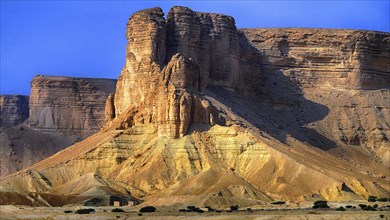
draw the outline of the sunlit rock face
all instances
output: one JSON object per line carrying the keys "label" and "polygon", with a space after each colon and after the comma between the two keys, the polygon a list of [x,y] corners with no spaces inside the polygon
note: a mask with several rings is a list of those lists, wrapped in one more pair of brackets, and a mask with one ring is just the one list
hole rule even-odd
{"label": "sunlit rock face", "polygon": [[88,136],[98,131],[102,126],[104,122],[104,112],[106,99],[109,94],[115,92],[116,80],[104,79],[78,78],[50,76],[36,76],[31,82],[30,105],[30,111],[27,125],[31,128],[38,131],[49,133],[54,133],[59,132],[82,136]]}
{"label": "sunlit rock face", "polygon": [[[119,78],[115,95],[109,95],[105,101],[104,128],[94,135],[25,170],[0,180],[0,205],[12,197],[2,191],[18,193],[28,198],[41,197],[41,201],[78,204],[86,198],[90,199],[114,192],[119,195],[130,196],[143,200],[146,205],[190,205],[220,207],[225,208],[237,204],[241,207],[266,204],[275,199],[297,203],[322,199],[330,201],[346,201],[367,199],[369,195],[387,197],[390,191],[389,177],[389,100],[388,77],[390,72],[385,63],[388,58],[389,34],[367,31],[300,29],[236,29],[233,18],[225,15],[195,12],[185,7],[173,7],[164,18],[161,8],[146,9],[135,13],[128,21],[127,34],[126,62]],[[74,201],[67,200],[64,195],[74,195]]]}
{"label": "sunlit rock face", "polygon": [[10,127],[21,123],[27,119],[28,117],[28,107],[29,103],[28,96],[16,95],[0,95],[0,127]]}
{"label": "sunlit rock face", "polygon": [[52,155],[98,131],[104,125],[105,104],[107,97],[110,93],[114,94],[116,85],[116,80],[45,76],[35,76],[31,83],[31,93],[30,97],[17,95],[5,95],[0,96],[0,159],[1,163],[0,176],[4,176],[23,169]]}
{"label": "sunlit rock face", "polygon": [[225,15],[195,12],[185,7],[173,7],[168,13],[166,21],[160,8],[147,9],[136,13],[131,17],[127,25],[127,34],[128,42],[126,56],[126,63],[119,78],[114,104],[116,116],[122,113],[129,108],[135,108],[142,109],[142,116],[137,116],[133,124],[142,123],[152,123],[157,124],[159,134],[174,138],[185,135],[190,122],[210,124],[217,123],[219,117],[214,107],[206,100],[202,99],[202,93],[208,85],[216,85],[239,91],[243,94],[255,94],[254,86],[259,83],[262,76],[259,64],[260,56],[258,52],[244,41],[242,35],[237,29],[233,18]]}

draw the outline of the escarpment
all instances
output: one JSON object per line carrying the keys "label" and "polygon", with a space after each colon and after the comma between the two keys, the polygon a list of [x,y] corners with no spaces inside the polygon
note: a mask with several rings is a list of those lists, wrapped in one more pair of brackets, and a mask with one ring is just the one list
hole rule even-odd
{"label": "escarpment", "polygon": [[[99,132],[24,170],[0,180],[0,190],[28,196],[30,192],[40,195],[73,195],[80,205],[87,200],[114,192],[121,196],[134,197],[152,205],[172,205],[177,204],[226,207],[237,204],[241,207],[265,204],[273,200],[296,202],[322,199],[330,201],[346,201],[366,199],[370,195],[386,198],[390,191],[387,155],[389,151],[389,70],[387,65],[390,34],[367,31],[300,29],[236,29],[233,18],[225,15],[195,12],[185,7],[173,7],[165,18],[160,8],[142,10],[132,15],[127,24],[126,62],[119,77],[115,95],[109,95],[101,106],[105,106],[104,118],[105,126]],[[44,117],[39,122],[49,128],[60,129],[62,125]],[[86,180],[85,187],[68,187]],[[58,198],[64,205],[73,202]],[[73,115],[69,110],[66,116],[72,119]],[[48,104],[48,109],[57,109]]]}
{"label": "escarpment", "polygon": [[[266,76],[269,96],[274,97],[284,97],[280,99],[285,101],[287,94],[276,94],[278,89],[286,91],[285,85],[281,85],[279,74],[284,76],[300,88],[305,98],[328,108],[328,113],[324,119],[310,124],[311,127],[330,139],[334,140],[338,145],[363,146],[376,156],[376,160],[382,161],[389,165],[389,158],[390,144],[388,140],[390,133],[389,120],[390,116],[389,112],[390,64],[390,33],[369,31],[322,29],[274,28],[276,29],[241,29],[247,38],[262,54],[262,60],[263,72]],[[310,107],[301,102],[302,111],[308,112],[305,117],[318,113],[308,110]]]}
{"label": "escarpment", "polygon": [[0,157],[1,163],[0,176],[5,176],[9,174],[23,169],[39,161],[52,155],[98,131],[103,126],[104,120],[104,113],[106,99],[109,94],[114,94],[115,90],[116,80],[45,76],[35,76],[31,83],[31,92],[30,97],[22,96],[13,96],[9,95],[1,96],[0,103],[0,113],[1,117],[0,126],[0,136],[1,140],[0,149]]}
{"label": "escarpment", "polygon": [[29,127],[37,131],[49,133],[64,133],[86,137],[98,131],[102,126],[104,122],[104,112],[106,99],[109,94],[113,94],[115,91],[116,80],[106,79],[78,78],[50,76],[37,76],[31,81],[30,106],[30,110],[29,117],[26,123]]}
{"label": "escarpment", "polygon": [[27,96],[17,95],[1,95],[0,98],[0,127],[7,127],[14,126],[21,123],[27,119],[29,114],[28,111],[29,101]]}
{"label": "escarpment", "polygon": [[303,88],[324,87],[328,87],[346,89],[360,89],[364,90],[383,89],[388,89],[390,86],[390,66],[389,62],[390,56],[390,42],[389,34],[384,32],[334,29],[311,29],[285,28],[263,29],[258,28],[254,29],[241,29],[249,41],[263,54],[262,59],[262,64],[265,74],[272,78],[272,74],[276,71],[279,71]]}

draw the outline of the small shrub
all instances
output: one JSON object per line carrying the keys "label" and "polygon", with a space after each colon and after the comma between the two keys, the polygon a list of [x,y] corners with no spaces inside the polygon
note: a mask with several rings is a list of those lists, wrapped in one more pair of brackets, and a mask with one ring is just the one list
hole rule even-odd
{"label": "small shrub", "polygon": [[350,209],[354,207],[351,205],[346,205],[346,208]]}
{"label": "small shrub", "polygon": [[126,212],[122,209],[118,208],[115,208],[110,211],[112,212]]}
{"label": "small shrub", "polygon": [[378,198],[377,201],[380,202],[389,202],[390,200],[390,198]]}
{"label": "small shrub", "polygon": [[147,206],[143,207],[138,211],[142,213],[143,212],[155,212],[156,210],[156,208],[152,206]]}
{"label": "small shrub", "polygon": [[363,209],[368,206],[364,204],[359,204],[358,206],[362,209]]}
{"label": "small shrub", "polygon": [[339,211],[346,211],[344,207],[342,206],[341,206],[335,210]]}
{"label": "small shrub", "polygon": [[215,209],[214,209],[209,206],[204,207],[207,208],[208,212],[215,212]]}
{"label": "small shrub", "polygon": [[368,198],[368,202],[376,202],[377,201],[377,197],[370,195]]}
{"label": "small shrub", "polygon": [[185,211],[189,212],[193,212],[202,213],[205,212],[201,209],[197,207],[193,206],[187,206],[187,210]]}
{"label": "small shrub", "polygon": [[142,213],[138,213],[138,216],[142,216]]}
{"label": "small shrub", "polygon": [[69,210],[65,210],[64,213],[73,213],[73,211]]}
{"label": "small shrub", "polygon": [[378,208],[378,204],[374,204],[373,207],[374,208]]}
{"label": "small shrub", "polygon": [[93,212],[95,212],[95,210],[91,208],[87,209],[80,209],[75,212],[75,213],[80,214],[89,214]]}
{"label": "small shrub", "polygon": [[197,208],[192,211],[194,212],[201,213],[205,213],[204,212],[202,209],[198,208]]}
{"label": "small shrub", "polygon": [[271,202],[271,204],[276,205],[282,205],[286,203],[287,202],[281,201],[274,201],[276,202]]}
{"label": "small shrub", "polygon": [[239,206],[237,205],[233,205],[235,206],[230,206],[230,210],[233,211],[237,211],[239,208]]}
{"label": "small shrub", "polygon": [[376,208],[369,206],[367,206],[362,209],[365,211],[376,211]]}
{"label": "small shrub", "polygon": [[319,200],[317,201],[315,201],[312,208],[314,209],[323,208],[330,208],[327,203],[327,201]]}
{"label": "small shrub", "polygon": [[382,213],[380,216],[380,218],[384,218],[385,217]]}
{"label": "small shrub", "polygon": [[192,206],[187,206],[187,209],[192,211],[193,210],[197,208],[198,207]]}

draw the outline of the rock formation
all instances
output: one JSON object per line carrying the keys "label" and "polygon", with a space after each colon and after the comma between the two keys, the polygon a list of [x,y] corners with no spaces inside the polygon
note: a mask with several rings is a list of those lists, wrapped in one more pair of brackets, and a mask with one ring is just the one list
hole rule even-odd
{"label": "rock formation", "polygon": [[[387,158],[389,150],[389,84],[388,53],[390,34],[368,31],[301,29],[236,29],[233,18],[223,15],[195,12],[185,7],[173,7],[164,20],[162,9],[156,8],[139,11],[132,16],[127,25],[126,63],[118,80],[116,94],[108,96],[105,105],[105,127],[98,133],[24,170],[0,180],[0,205],[14,197],[40,198],[50,204],[76,203],[114,192],[121,196],[131,196],[153,205],[185,204],[222,207],[238,204],[242,207],[267,203],[273,199],[295,202],[323,199],[330,201],[357,200],[370,196],[387,197],[390,191],[389,162]],[[68,200],[67,195],[72,195],[72,201]]]}
{"label": "rock formation", "polygon": [[208,101],[202,98],[201,93],[209,85],[216,85],[240,91],[245,94],[254,93],[256,87],[262,77],[259,64],[260,54],[254,49],[242,42],[242,34],[236,29],[233,17],[217,14],[211,14],[194,12],[187,7],[173,7],[168,14],[165,22],[161,8],[155,8],[141,11],[134,14],[129,21],[127,27],[127,34],[128,42],[126,56],[126,63],[119,78],[114,104],[115,108],[115,115],[119,115],[129,108],[143,109],[137,113],[131,125],[139,123],[154,123],[159,125],[158,130],[159,134],[174,138],[185,135],[190,122],[212,124],[218,120],[217,112]]}
{"label": "rock formation", "polygon": [[[23,169],[43,159],[48,157],[70,145],[96,132],[103,126],[105,102],[108,95],[115,92],[115,88],[116,80],[106,79],[95,79],[47,76],[36,76],[31,83],[30,105],[28,97],[19,95],[13,96],[7,95],[1,97],[0,101],[1,109],[0,137],[1,137],[0,152],[1,167],[0,176],[4,176]],[[23,122],[26,122],[22,125],[17,125]]]}
{"label": "rock formation", "polygon": [[28,111],[29,105],[28,98],[27,96],[17,95],[1,95],[0,98],[0,127],[8,127],[16,125],[21,123],[27,119],[28,117]]}
{"label": "rock formation", "polygon": [[[301,29],[290,28],[286,29],[242,29],[247,38],[262,54],[263,72],[269,80],[267,94],[274,99],[286,95],[282,94],[275,94],[275,88],[284,88],[289,84],[280,85],[280,75],[284,76],[299,87],[307,99],[325,106],[330,110],[324,120],[309,125],[326,137],[337,142],[339,146],[344,145],[363,146],[377,157],[375,159],[390,165],[390,144],[388,139],[390,135],[389,119],[390,99],[390,37],[388,33],[368,31],[321,29]],[[309,106],[305,106],[307,114],[317,114],[313,111],[308,110]]]}
{"label": "rock formation", "polygon": [[0,170],[0,175],[2,177],[21,170],[34,164],[52,155],[82,139],[75,135],[67,135],[60,133],[44,133],[33,130],[27,126],[23,125],[16,126],[4,128],[0,128],[0,137],[1,141],[0,146],[0,159],[1,163]]}
{"label": "rock formation", "polygon": [[115,92],[116,81],[109,79],[75,78],[67,77],[45,76],[38,75],[31,81],[30,106],[30,115],[27,123],[29,127],[37,131],[46,132],[59,132],[86,137],[98,131],[102,126],[104,122],[104,109],[107,96]]}
{"label": "rock formation", "polygon": [[387,33],[381,32],[349,30],[327,29],[317,29],[277,28],[273,29],[241,29],[249,41],[263,54],[262,59],[262,65],[265,73],[270,79],[275,71],[280,71],[287,77],[302,88],[327,87],[362,90],[387,89],[390,87],[389,63],[390,55],[390,39]]}

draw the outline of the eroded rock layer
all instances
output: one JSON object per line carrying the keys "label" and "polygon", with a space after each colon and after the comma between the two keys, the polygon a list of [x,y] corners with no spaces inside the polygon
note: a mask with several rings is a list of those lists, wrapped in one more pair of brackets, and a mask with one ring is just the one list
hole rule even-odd
{"label": "eroded rock layer", "polygon": [[173,7],[169,12],[165,21],[162,10],[158,8],[143,10],[134,14],[130,19],[127,25],[127,35],[128,41],[126,59],[126,63],[119,78],[114,102],[115,116],[119,115],[129,108],[135,108],[143,112],[138,112],[132,121],[132,125],[139,123],[155,123],[159,125],[158,131],[160,135],[176,138],[185,135],[190,122],[211,124],[216,123],[219,117],[216,110],[205,100],[200,95],[208,85],[218,85],[239,91],[244,94],[255,93],[255,86],[260,83],[261,75],[259,62],[260,58],[259,53],[243,40],[242,34],[236,29],[234,20],[231,16],[195,12],[185,7]]}
{"label": "eroded rock layer", "polygon": [[[374,155],[376,159],[389,165],[390,143],[388,139],[390,134],[389,118],[390,90],[390,33],[367,31],[320,29],[302,29],[288,28],[286,29],[241,29],[247,38],[262,54],[262,60],[263,72],[266,76],[267,94],[275,101],[280,102],[289,98],[290,94],[282,94],[283,91],[288,91],[296,85],[299,92],[303,94],[306,99],[319,104],[324,107],[316,107],[307,102],[300,102],[301,110],[306,113],[299,120],[307,121],[311,116],[323,112],[327,112],[326,117],[322,121],[311,122],[308,126],[314,129],[324,136],[336,142],[332,145],[363,146]],[[337,154],[349,155],[343,150]],[[287,80],[293,83],[287,83],[281,79]]]}
{"label": "eroded rock layer", "polygon": [[106,79],[91,79],[64,77],[42,76],[36,76],[31,83],[31,87],[30,104],[28,96],[1,96],[0,102],[1,106],[0,137],[1,137],[0,148],[0,157],[1,165],[0,176],[5,176],[11,173],[21,170],[38,162],[98,131],[103,126],[104,120],[104,112],[106,99],[109,94],[114,94],[116,80]]}
{"label": "eroded rock layer", "polygon": [[8,127],[16,125],[21,123],[27,119],[29,115],[29,103],[28,96],[16,95],[1,95],[0,98],[0,127]]}
{"label": "eroded rock layer", "polygon": [[264,70],[264,74],[271,75],[280,72],[302,87],[326,87],[350,89],[381,89],[390,87],[390,51],[390,38],[389,33],[369,31],[325,29],[274,28],[276,29],[241,29],[249,41],[263,54],[262,59],[262,65]]}
{"label": "eroded rock layer", "polygon": [[116,80],[106,79],[77,78],[49,76],[35,76],[31,83],[30,104],[30,112],[27,124],[32,129],[43,132],[50,132],[54,133],[58,132],[84,136],[88,136],[98,131],[102,126],[104,122],[104,112],[106,99],[109,94],[115,92],[115,88]]}
{"label": "eroded rock layer", "polygon": [[[363,31],[302,29],[258,30],[253,29],[237,30],[233,18],[223,15],[195,12],[185,7],[173,7],[164,19],[161,8],[142,10],[132,16],[127,25],[126,63],[119,78],[115,95],[109,95],[105,103],[105,127],[98,133],[24,170],[2,179],[0,183],[0,205],[14,194],[27,196],[33,192],[38,195],[63,195],[57,203],[77,203],[114,192],[122,196],[132,196],[152,205],[191,205],[225,207],[238,204],[242,207],[267,203],[272,200],[295,202],[311,200],[347,201],[364,199],[371,195],[388,198],[390,190],[389,164],[386,156],[389,149],[389,74],[388,63],[389,33]],[[67,201],[64,195],[74,195],[73,201]],[[42,199],[52,206],[53,201]]]}
{"label": "eroded rock layer", "polygon": [[0,137],[1,141],[0,146],[0,177],[2,177],[21,170],[34,164],[62,150],[80,140],[80,137],[73,135],[67,135],[60,133],[44,133],[37,131],[35,131],[27,126],[23,125],[4,128],[0,128]]}

